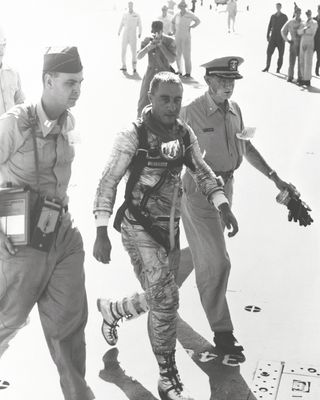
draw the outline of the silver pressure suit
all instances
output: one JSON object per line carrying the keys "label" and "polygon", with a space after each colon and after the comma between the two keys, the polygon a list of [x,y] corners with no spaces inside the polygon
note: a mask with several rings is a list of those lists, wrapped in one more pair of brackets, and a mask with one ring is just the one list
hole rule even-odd
{"label": "silver pressure suit", "polygon": [[[145,292],[147,302],[150,309],[148,319],[148,331],[152,347],[155,354],[161,354],[173,351],[175,347],[176,335],[176,318],[179,301],[178,288],[175,279],[179,262],[180,254],[178,241],[168,254],[163,247],[152,238],[127,210],[121,229],[123,244],[129,255],[136,274]],[[210,203],[217,205],[227,201],[211,170],[202,158],[196,137],[190,127],[178,122],[175,129],[166,137],[158,132],[158,126],[146,123],[149,148],[149,153],[156,153],[162,147],[173,148],[169,145],[175,142],[175,157],[183,157],[182,135],[190,135],[190,144],[185,151],[194,168],[190,172],[200,190]],[[137,130],[134,127],[118,134],[98,188],[95,201],[94,211],[97,218],[109,217],[112,213],[115,200],[117,186],[122,177],[130,175],[132,166],[131,162],[138,149],[139,143]],[[152,218],[155,225],[162,227],[168,236],[170,233],[170,225],[175,234],[178,229],[182,191],[181,173],[182,165],[171,170],[160,189],[150,195],[147,205],[147,211]],[[147,189],[155,185],[159,180],[164,168],[145,166],[133,190],[133,201],[136,205],[140,203]]]}

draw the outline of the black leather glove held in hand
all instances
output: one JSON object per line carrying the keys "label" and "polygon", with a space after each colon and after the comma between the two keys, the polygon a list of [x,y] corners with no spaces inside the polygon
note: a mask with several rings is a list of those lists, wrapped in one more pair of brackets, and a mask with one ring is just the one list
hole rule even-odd
{"label": "black leather glove held in hand", "polygon": [[306,226],[310,225],[313,221],[309,213],[311,210],[307,205],[298,198],[291,198],[288,203],[287,207],[289,211],[288,218],[289,221],[299,222],[300,227],[301,226]]}

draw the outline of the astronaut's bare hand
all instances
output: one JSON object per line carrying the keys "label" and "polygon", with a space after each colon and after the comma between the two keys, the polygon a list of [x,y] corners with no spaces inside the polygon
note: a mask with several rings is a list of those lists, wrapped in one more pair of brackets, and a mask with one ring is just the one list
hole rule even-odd
{"label": "astronaut's bare hand", "polygon": [[98,261],[104,264],[108,264],[111,260],[110,256],[112,247],[108,235],[107,227],[106,226],[102,226],[97,228],[97,234],[94,245],[93,251],[93,255],[97,261]]}
{"label": "astronaut's bare hand", "polygon": [[0,258],[4,260],[7,259],[11,256],[15,255],[18,251],[18,249],[14,246],[13,245],[10,239],[2,232],[0,232]]}
{"label": "astronaut's bare hand", "polygon": [[224,203],[219,206],[220,214],[222,220],[226,227],[230,232],[228,232],[228,237],[232,237],[236,235],[239,229],[237,221],[233,213],[232,212],[228,203]]}

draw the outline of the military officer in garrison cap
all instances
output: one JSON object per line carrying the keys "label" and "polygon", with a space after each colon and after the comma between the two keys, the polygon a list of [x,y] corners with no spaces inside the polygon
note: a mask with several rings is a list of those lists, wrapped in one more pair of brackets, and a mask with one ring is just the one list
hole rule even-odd
{"label": "military officer in garrison cap", "polygon": [[[205,69],[205,74],[204,78],[208,87],[206,92],[181,109],[180,116],[187,124],[191,126],[197,137],[201,150],[205,154],[204,159],[217,176],[221,176],[224,181],[224,190],[231,206],[235,170],[240,166],[244,157],[256,168],[268,178],[273,181],[278,189],[291,188],[291,186],[279,178],[277,174],[266,162],[249,140],[250,132],[245,128],[239,105],[231,99],[234,89],[235,81],[242,78],[238,68],[244,61],[241,57],[231,56],[215,59],[202,65]],[[219,353],[231,355],[239,362],[244,362],[243,347],[238,344],[233,334],[233,326],[226,298],[226,293],[231,264],[226,248],[224,236],[224,225],[217,210],[204,201],[190,174],[186,172],[183,179],[184,194],[182,198],[181,215],[189,247],[182,250],[180,268],[179,285],[195,267],[196,280],[202,304],[212,331],[214,335],[214,342]]]}
{"label": "military officer in garrison cap", "polygon": [[3,228],[0,232],[0,268],[5,286],[0,287],[0,357],[7,348],[10,340],[20,328],[24,326],[33,306],[37,304],[44,333],[52,358],[59,372],[61,387],[65,400],[90,400],[95,397],[85,382],[85,363],[86,359],[84,330],[87,320],[87,304],[84,277],[84,251],[80,233],[72,224],[68,206],[67,188],[69,183],[74,152],[70,134],[74,128],[75,122],[69,110],[78,100],[83,79],[82,64],[76,47],[55,48],[51,47],[45,51],[43,66],[43,91],[38,103],[16,105],[0,118],[0,181],[2,185],[9,183],[15,187],[30,186],[31,241],[26,245],[17,246]]}

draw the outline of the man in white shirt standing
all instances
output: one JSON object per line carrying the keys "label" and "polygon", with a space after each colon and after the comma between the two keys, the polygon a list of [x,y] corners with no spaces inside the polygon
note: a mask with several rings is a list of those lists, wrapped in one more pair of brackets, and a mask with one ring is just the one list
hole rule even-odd
{"label": "man in white shirt standing", "polygon": [[[193,13],[187,9],[187,3],[183,0],[178,5],[181,11],[177,13],[172,20],[173,32],[175,36],[177,53],[177,63],[178,71],[179,75],[185,78],[191,78],[191,29],[194,28],[200,24],[200,19]],[[185,75],[182,74],[182,57],[183,55],[185,66]]]}
{"label": "man in white shirt standing", "polygon": [[[281,30],[281,34],[285,42],[287,42],[290,44],[289,53],[289,62],[288,75],[287,82],[293,82],[294,70],[296,60],[299,56],[301,36],[296,33],[301,26],[301,10],[299,7],[295,7],[295,14],[294,18],[288,21],[284,25]],[[301,82],[302,78],[301,77],[301,73],[299,61],[298,62],[298,77],[297,82]],[[287,37],[290,33],[290,39]]]}
{"label": "man in white shirt standing", "polygon": [[2,29],[0,27],[0,116],[12,107],[17,104],[23,103],[25,99],[24,95],[21,88],[20,76],[17,72],[7,65],[3,64],[3,58],[5,53],[6,43],[6,38]]}
{"label": "man in white shirt standing", "polygon": [[160,21],[162,21],[163,25],[163,33],[166,35],[171,35],[173,34],[172,29],[172,16],[168,14],[168,7],[167,5],[163,5],[162,9],[162,15],[157,19]]}
{"label": "man in white shirt standing", "polygon": [[133,10],[133,3],[131,0],[128,4],[128,12],[125,13],[122,18],[119,29],[118,33],[119,37],[123,28],[122,45],[122,51],[121,55],[122,63],[122,67],[119,69],[125,72],[127,71],[126,64],[126,56],[127,46],[129,45],[131,49],[132,57],[132,65],[133,73],[136,73],[136,68],[137,60],[136,56],[137,50],[137,28],[138,30],[138,36],[140,39],[142,31],[142,27],[140,15]]}
{"label": "man in white shirt standing", "polygon": [[312,66],[314,47],[314,37],[318,28],[317,22],[312,19],[312,14],[311,10],[306,10],[307,21],[303,22],[297,32],[301,37],[300,45],[299,64],[300,62],[301,78],[300,85],[309,87],[311,83],[312,71]]}

